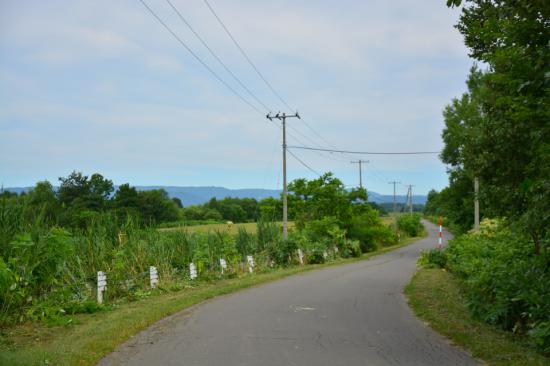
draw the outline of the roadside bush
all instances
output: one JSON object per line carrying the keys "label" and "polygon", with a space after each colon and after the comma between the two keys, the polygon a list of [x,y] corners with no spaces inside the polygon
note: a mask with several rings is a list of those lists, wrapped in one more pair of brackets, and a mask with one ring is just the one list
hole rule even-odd
{"label": "roadside bush", "polygon": [[429,250],[422,251],[421,256],[419,260],[419,264],[428,268],[445,268],[447,263],[447,258],[446,254],[445,249],[433,248]]}
{"label": "roadside bush", "polygon": [[318,243],[309,253],[308,251],[307,262],[310,264],[320,264],[325,263],[326,259],[324,255],[325,251],[325,250],[324,246]]}
{"label": "roadside bush", "polygon": [[362,253],[360,242],[357,240],[347,240],[341,245],[340,250],[341,255],[343,258],[356,257],[360,257]]}
{"label": "roadside bush", "polygon": [[324,217],[323,219],[315,220],[310,221],[305,224],[303,231],[310,241],[322,241],[328,238],[339,240],[334,237],[339,235],[342,231],[339,227],[337,220],[333,217]]}
{"label": "roadside bush", "polygon": [[285,266],[290,264],[294,260],[298,246],[298,239],[293,236],[289,236],[288,240],[284,241],[280,237],[278,240],[269,242],[266,248],[268,255],[271,260],[275,261],[276,264]]}
{"label": "roadside bush", "polygon": [[498,227],[493,223],[486,222],[483,229],[476,233],[466,234],[451,241],[446,251],[448,268],[462,279],[469,302],[468,305],[473,315],[482,320],[508,330],[529,335],[535,344],[544,352],[550,352],[550,271],[550,259],[543,255],[533,255],[533,244],[529,239],[504,228]]}
{"label": "roadside bush", "polygon": [[423,228],[421,221],[421,215],[417,214],[403,214],[398,218],[397,223],[400,230],[404,232],[411,237],[416,237],[422,232]]}
{"label": "roadside bush", "polygon": [[371,252],[377,250],[379,245],[384,246],[390,246],[397,243],[397,236],[393,230],[389,227],[380,225],[370,226],[355,224],[351,226],[348,232],[348,238],[359,240],[362,252]]}
{"label": "roadside bush", "polygon": [[[67,260],[72,256],[74,248],[70,234],[65,229],[53,228],[44,233],[26,234],[17,235],[9,244],[7,252],[3,253],[5,259],[0,261],[0,324],[10,321],[9,317],[19,313],[22,309],[31,307],[41,300],[52,288],[62,285],[68,274],[67,265]],[[34,317],[32,311],[26,314]],[[57,308],[51,312],[58,312]],[[61,291],[57,291],[58,296]],[[25,320],[21,318],[17,320]]]}

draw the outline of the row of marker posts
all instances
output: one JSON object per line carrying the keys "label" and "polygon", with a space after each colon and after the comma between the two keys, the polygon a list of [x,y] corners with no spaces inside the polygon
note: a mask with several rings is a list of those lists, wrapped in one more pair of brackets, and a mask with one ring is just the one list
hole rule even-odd
{"label": "row of marker posts", "polygon": [[[107,288],[107,275],[102,271],[97,271],[97,300],[100,305],[103,301],[104,293]],[[153,290],[158,286],[159,278],[157,268],[153,266],[150,266],[149,271],[150,286]],[[196,265],[190,262],[189,267],[190,279],[195,280],[198,276]],[[245,258],[247,259],[248,269],[249,273],[253,273],[255,264],[253,256],[249,255]],[[219,261],[222,275],[226,272],[228,267],[225,259],[221,258]],[[298,258],[301,265],[304,265],[304,255],[302,250],[298,248]],[[328,257],[328,253],[324,250],[323,255],[325,259]],[[440,232],[439,243],[441,247],[441,224],[440,227]],[[335,246],[334,250],[337,254],[339,249]]]}
{"label": "row of marker posts", "polygon": [[[97,300],[100,305],[103,302],[104,294],[107,288],[107,275],[102,271],[97,271]],[[153,266],[150,266],[149,270],[150,288],[155,289],[158,285],[159,280],[157,268]],[[190,263],[189,267],[190,279],[195,280],[198,276],[196,265],[194,263]],[[249,273],[253,273],[254,269],[254,260],[253,256],[248,255],[247,258],[248,269]],[[221,274],[224,274],[227,270],[227,263],[225,259],[220,259]]]}

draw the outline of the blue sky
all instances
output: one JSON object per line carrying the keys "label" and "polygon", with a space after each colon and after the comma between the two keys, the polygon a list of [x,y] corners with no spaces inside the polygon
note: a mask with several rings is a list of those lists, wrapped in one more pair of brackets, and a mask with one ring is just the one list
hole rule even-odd
{"label": "blue sky", "polygon": [[[28,186],[46,178],[52,182],[76,169],[90,175],[97,171],[118,184],[128,182],[134,185],[224,186],[230,188],[281,188],[281,130],[230,93],[160,26],[138,0],[102,1],[0,1],[0,181],[5,186]],[[441,149],[442,108],[465,90],[464,80],[472,63],[458,31],[454,27],[460,10],[447,8],[444,0],[402,1],[288,1],[208,0],[271,84],[330,145],[341,149],[375,151],[437,151]],[[297,156],[318,172],[332,171],[348,185],[358,184],[357,165],[349,162],[360,158],[371,161],[363,169],[363,181],[369,190],[391,194],[393,187],[386,182],[394,180],[415,185],[415,193],[426,193],[432,188],[441,189],[448,183],[445,167],[436,156],[354,156],[293,150]],[[171,1],[242,81],[273,111],[286,110],[248,65],[201,0]],[[247,96],[193,36],[164,0],[145,0],[199,56],[238,91]],[[300,120],[289,120],[289,144],[328,146]],[[288,178],[316,177],[289,155]],[[399,194],[407,191],[401,184]]]}

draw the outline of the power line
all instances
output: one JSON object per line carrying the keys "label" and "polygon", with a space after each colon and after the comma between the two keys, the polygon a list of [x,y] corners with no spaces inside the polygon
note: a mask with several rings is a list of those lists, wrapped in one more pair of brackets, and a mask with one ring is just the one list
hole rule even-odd
{"label": "power line", "polygon": [[292,151],[288,150],[287,150],[289,154],[293,156],[296,160],[309,170],[318,176],[319,176],[323,175],[319,173],[312,168],[295,155]]}
{"label": "power line", "polygon": [[343,150],[329,149],[317,148],[305,146],[288,146],[288,148],[299,149],[318,151],[333,152],[347,154],[352,154],[375,155],[412,155],[435,154],[439,154],[440,152],[427,151],[415,152],[375,152],[355,151]]}
{"label": "power line", "polygon": [[318,137],[325,143],[330,147],[336,149],[335,145],[332,144],[328,141],[315,130],[304,120],[301,121],[307,126],[305,127],[307,127]]}
{"label": "power line", "polygon": [[236,96],[242,101],[259,113],[262,114],[264,113],[242,96],[224,80],[197,55],[166,23],[146,4],[144,0],[139,0],[142,4],[161,25],[183,46],[196,60],[212,74],[215,78],[227,88]]}
{"label": "power line", "polygon": [[247,87],[244,84],[230,69],[221,59],[211,48],[207,43],[195,30],[191,25],[179,11],[175,5],[169,0],[166,1],[178,16],[180,19],[203,45],[209,52],[235,81],[257,102],[264,107],[266,111],[272,110],[265,104]]}
{"label": "power line", "polygon": [[284,106],[290,110],[295,110],[289,106],[289,105],[272,86],[263,75],[252,61],[250,58],[231,33],[207,0],[204,0],[204,2],[207,6],[211,12],[239,50],[242,55],[263,81],[272,92],[284,105]]}
{"label": "power line", "polygon": [[299,135],[307,140],[311,143],[319,147],[321,147],[322,146],[308,136],[304,134],[299,130],[295,127],[291,125],[288,126]]}

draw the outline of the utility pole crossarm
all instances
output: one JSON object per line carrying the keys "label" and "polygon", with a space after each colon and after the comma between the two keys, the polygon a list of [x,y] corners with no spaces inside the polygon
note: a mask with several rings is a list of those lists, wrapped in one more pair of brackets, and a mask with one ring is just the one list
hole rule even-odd
{"label": "utility pole crossarm", "polygon": [[265,116],[271,121],[274,119],[278,119],[282,121],[283,139],[282,150],[283,148],[283,240],[287,240],[288,234],[288,215],[287,192],[286,162],[286,152],[287,148],[286,137],[286,118],[296,118],[301,119],[301,118],[297,111],[295,114],[289,115],[279,112],[274,115],[270,113]]}

